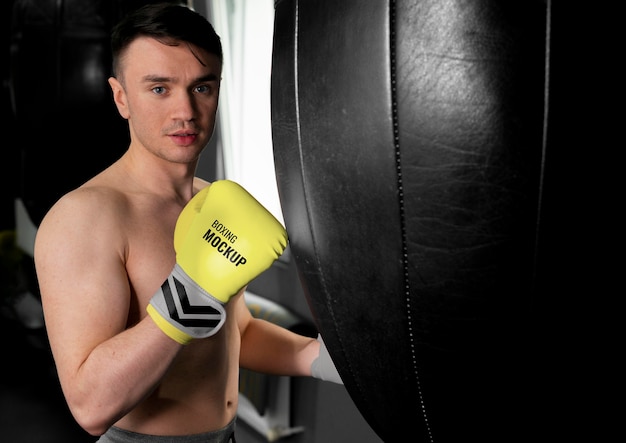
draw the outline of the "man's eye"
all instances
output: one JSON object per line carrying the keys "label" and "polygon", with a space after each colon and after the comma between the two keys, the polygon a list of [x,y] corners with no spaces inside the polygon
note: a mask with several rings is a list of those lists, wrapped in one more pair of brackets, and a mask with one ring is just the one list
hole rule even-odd
{"label": "man's eye", "polygon": [[210,91],[210,87],[207,85],[201,85],[196,87],[196,91],[200,93],[206,93]]}
{"label": "man's eye", "polygon": [[152,88],[152,90],[155,94],[160,95],[164,93],[166,88],[159,86],[156,87]]}

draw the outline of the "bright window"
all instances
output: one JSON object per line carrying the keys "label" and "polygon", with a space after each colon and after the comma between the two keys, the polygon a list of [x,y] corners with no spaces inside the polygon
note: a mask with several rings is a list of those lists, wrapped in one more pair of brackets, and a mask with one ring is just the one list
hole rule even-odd
{"label": "bright window", "polygon": [[201,0],[205,2],[195,8],[200,12],[204,11],[220,36],[224,52],[224,66],[218,115],[218,153],[222,156],[224,177],[239,182],[284,224],[277,188],[273,156],[271,133],[271,105],[270,98],[271,64],[274,17],[274,0]]}

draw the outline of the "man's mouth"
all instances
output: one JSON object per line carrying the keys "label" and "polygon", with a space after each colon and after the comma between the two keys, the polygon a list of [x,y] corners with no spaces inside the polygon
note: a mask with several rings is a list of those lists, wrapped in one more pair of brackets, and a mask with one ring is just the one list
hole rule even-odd
{"label": "man's mouth", "polygon": [[195,141],[197,137],[197,133],[179,133],[175,134],[169,135],[174,142],[175,143],[180,146],[186,146],[191,144]]}

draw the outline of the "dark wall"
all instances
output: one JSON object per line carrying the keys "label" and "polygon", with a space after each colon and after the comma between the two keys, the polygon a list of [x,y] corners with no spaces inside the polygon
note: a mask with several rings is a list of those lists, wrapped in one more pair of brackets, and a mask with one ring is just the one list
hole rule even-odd
{"label": "dark wall", "polygon": [[1,3],[2,30],[3,48],[2,55],[3,61],[2,86],[2,133],[5,134],[5,142],[3,146],[2,160],[0,162],[0,230],[14,229],[14,213],[13,206],[16,193],[17,174],[16,167],[19,163],[19,137],[13,137],[14,141],[17,138],[18,143],[13,142],[8,143],[9,135],[11,134],[10,129],[14,127],[15,120],[11,109],[8,82],[9,70],[10,65],[6,62],[9,58],[10,25],[14,0],[6,0]]}

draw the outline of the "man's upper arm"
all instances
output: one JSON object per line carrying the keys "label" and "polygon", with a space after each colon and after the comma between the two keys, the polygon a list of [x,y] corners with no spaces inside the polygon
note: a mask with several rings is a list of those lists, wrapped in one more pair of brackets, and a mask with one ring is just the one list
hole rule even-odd
{"label": "man's upper arm", "polygon": [[110,225],[116,223],[113,209],[109,211],[89,193],[79,193],[60,200],[42,222],[38,230],[35,246],[35,263],[44,310],[47,332],[60,375],[74,373],[97,345],[124,329],[128,313],[129,287],[125,271],[123,251],[119,250],[122,236]]}

